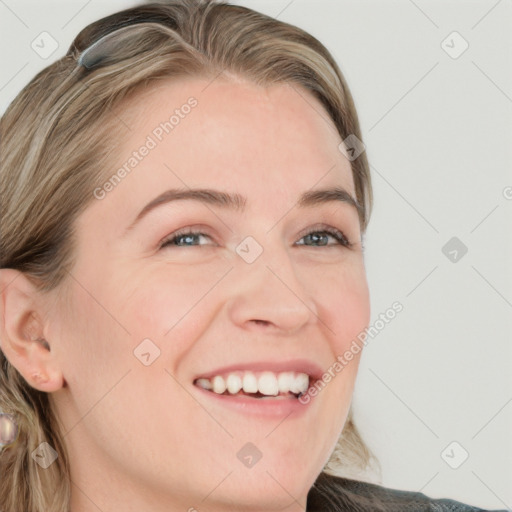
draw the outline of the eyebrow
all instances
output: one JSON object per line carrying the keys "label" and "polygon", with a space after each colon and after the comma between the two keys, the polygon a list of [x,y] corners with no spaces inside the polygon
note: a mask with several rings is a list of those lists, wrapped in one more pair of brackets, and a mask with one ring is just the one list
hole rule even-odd
{"label": "eyebrow", "polygon": [[[131,231],[137,223],[151,211],[160,206],[171,202],[184,200],[201,202],[210,205],[242,212],[245,211],[247,200],[245,197],[237,193],[228,193],[217,190],[205,188],[190,189],[170,189],[164,192],[145,205],[134,220],[127,228],[125,233]],[[361,206],[355,198],[345,189],[341,187],[334,187],[326,189],[310,190],[303,193],[297,202],[298,208],[307,208],[336,201],[348,204],[354,208],[357,212],[359,217],[362,218],[363,210]]]}

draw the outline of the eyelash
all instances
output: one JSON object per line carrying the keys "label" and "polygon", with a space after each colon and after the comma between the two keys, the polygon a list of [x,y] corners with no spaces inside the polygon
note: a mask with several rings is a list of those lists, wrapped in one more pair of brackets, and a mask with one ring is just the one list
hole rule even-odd
{"label": "eyelash", "polygon": [[[351,249],[353,245],[342,232],[335,228],[323,226],[320,228],[317,227],[309,230],[301,236],[301,239],[309,235],[316,233],[328,234],[337,240],[337,244]],[[185,228],[175,232],[161,242],[159,249],[162,249],[173,246],[178,247],[193,247],[198,245],[179,245],[175,244],[176,240],[187,235],[202,235],[211,238],[207,234],[200,231],[195,231],[190,228]],[[332,246],[331,244],[316,246],[312,245],[309,247],[327,247]],[[302,246],[306,244],[298,244]]]}

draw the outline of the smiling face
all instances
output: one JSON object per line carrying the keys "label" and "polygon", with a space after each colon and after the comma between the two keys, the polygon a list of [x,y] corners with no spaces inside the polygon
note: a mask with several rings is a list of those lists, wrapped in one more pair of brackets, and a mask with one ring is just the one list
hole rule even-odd
{"label": "smiling face", "polygon": [[[266,369],[278,375],[281,369],[311,374],[326,371],[368,324],[370,311],[357,211],[347,198],[355,195],[350,163],[337,148],[341,140],[321,103],[297,86],[279,85],[265,89],[244,82],[192,79],[165,83],[130,102],[130,131],[123,132],[119,158],[105,174],[111,176],[133,157],[138,161],[115,186],[107,186],[77,220],[77,260],[65,284],[58,291],[58,304],[51,313],[48,335],[67,385],[50,395],[64,426],[70,456],[73,487],[72,512],[94,510],[89,499],[103,510],[122,509],[181,510],[205,507],[212,511],[226,510],[232,502],[237,510],[304,510],[307,493],[334,448],[349,409],[360,353],[305,406],[295,398],[275,399],[237,399],[207,391],[194,384],[198,377],[227,376],[228,371],[254,369],[256,378]],[[238,197],[239,202],[220,201],[216,193],[176,198],[176,188],[191,195],[191,189],[206,189]],[[192,96],[198,104],[180,110],[168,134],[161,125]],[[337,189],[334,193],[310,195],[313,191]],[[144,207],[165,192],[155,205]],[[151,149],[138,151],[145,143]]]}

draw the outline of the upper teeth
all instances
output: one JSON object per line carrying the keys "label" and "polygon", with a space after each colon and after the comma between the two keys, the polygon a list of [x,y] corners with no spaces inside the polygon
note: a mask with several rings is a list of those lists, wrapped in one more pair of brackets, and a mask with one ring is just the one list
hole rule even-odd
{"label": "upper teeth", "polygon": [[306,373],[284,372],[276,374],[269,371],[262,372],[259,376],[250,371],[240,372],[232,372],[224,376],[216,375],[210,379],[200,378],[196,382],[199,386],[205,389],[210,390],[218,394],[223,394],[226,390],[230,394],[237,394],[242,388],[245,393],[257,393],[258,391],[262,394],[272,396],[276,396],[280,393],[285,393],[290,392],[296,394],[304,393],[308,389],[309,383],[309,377]]}

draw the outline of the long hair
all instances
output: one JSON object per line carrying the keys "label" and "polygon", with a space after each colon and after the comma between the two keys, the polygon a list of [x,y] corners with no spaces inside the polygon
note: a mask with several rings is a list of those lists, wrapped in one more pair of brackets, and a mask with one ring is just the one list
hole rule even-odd
{"label": "long hair", "polygon": [[[350,135],[362,138],[353,100],[342,73],[328,50],[315,38],[301,29],[246,8],[212,0],[169,0],[124,10],[91,24],[79,33],[66,55],[37,74],[11,103],[0,121],[1,154],[0,171],[0,268],[12,268],[24,273],[43,292],[50,291],[61,283],[75,256],[74,221],[93,199],[93,190],[106,181],[105,170],[116,149],[116,108],[158,81],[182,77],[240,77],[263,86],[284,82],[310,91],[322,104],[343,140]],[[60,512],[68,510],[70,497],[69,465],[61,430],[47,394],[31,387],[0,351],[0,410],[15,417],[19,428],[18,440],[0,449],[0,509],[4,512]],[[352,475],[355,469],[365,470],[373,457],[356,429],[351,409],[336,447],[322,474]],[[362,206],[359,216],[362,233],[367,229],[373,198],[368,161],[364,152],[351,162],[357,202]],[[112,46],[87,67],[76,62],[83,51],[108,33],[128,25],[123,31],[123,45]],[[42,441],[48,442],[60,455],[47,470],[32,461],[31,454]]]}

